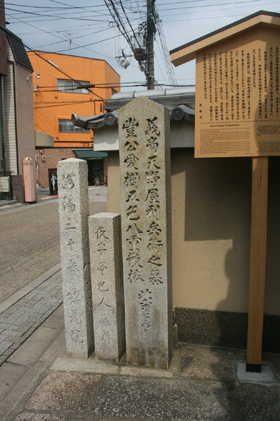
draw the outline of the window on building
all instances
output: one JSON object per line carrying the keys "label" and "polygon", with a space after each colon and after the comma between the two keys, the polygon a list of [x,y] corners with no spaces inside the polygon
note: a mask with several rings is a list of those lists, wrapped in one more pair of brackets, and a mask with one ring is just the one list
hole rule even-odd
{"label": "window on building", "polygon": [[85,94],[89,94],[89,92],[88,90],[83,88],[79,89],[76,88],[79,87],[82,85],[87,85],[90,83],[86,81],[78,81],[79,83],[76,82],[72,80],[58,79],[57,80],[57,90],[60,92],[74,93]]}
{"label": "window on building", "polygon": [[68,132],[77,133],[90,133],[90,130],[84,129],[74,126],[71,120],[64,120],[60,119],[58,124],[59,126],[59,132],[63,132],[70,133]]}

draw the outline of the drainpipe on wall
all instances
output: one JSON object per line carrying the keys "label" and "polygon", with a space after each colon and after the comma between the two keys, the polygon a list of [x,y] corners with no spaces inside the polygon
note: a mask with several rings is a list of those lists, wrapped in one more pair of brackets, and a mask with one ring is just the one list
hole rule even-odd
{"label": "drainpipe on wall", "polygon": [[4,120],[5,122],[4,115],[4,97],[3,80],[3,76],[0,76],[0,89],[1,105],[0,103],[1,111],[0,115],[1,121],[1,145],[3,161],[3,175],[6,176],[6,168],[5,149],[5,145],[4,138],[5,140],[4,125]]}
{"label": "drainpipe on wall", "polygon": [[12,73],[13,75],[13,91],[14,95],[13,99],[14,103],[14,114],[15,120],[14,118],[15,129],[15,133],[16,149],[16,153],[17,171],[17,175],[21,174],[20,173],[19,170],[19,166],[20,164],[22,170],[22,161],[19,165],[19,160],[18,143],[18,137],[17,118],[17,112],[16,93],[16,83],[15,66],[15,62],[13,61],[9,62],[8,60],[8,64],[11,64],[13,69]]}

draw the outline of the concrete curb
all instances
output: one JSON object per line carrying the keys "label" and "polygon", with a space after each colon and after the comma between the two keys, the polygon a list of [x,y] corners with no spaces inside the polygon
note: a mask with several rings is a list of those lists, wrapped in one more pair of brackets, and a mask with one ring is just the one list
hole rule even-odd
{"label": "concrete curb", "polygon": [[5,204],[1,203],[0,206],[0,211],[12,208],[20,207],[25,206],[25,203],[16,202],[10,203],[12,202],[8,202]]}

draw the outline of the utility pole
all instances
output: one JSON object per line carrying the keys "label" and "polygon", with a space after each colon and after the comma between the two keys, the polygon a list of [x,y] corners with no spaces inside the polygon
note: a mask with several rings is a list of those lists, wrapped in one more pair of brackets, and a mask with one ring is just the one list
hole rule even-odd
{"label": "utility pole", "polygon": [[156,32],[155,19],[155,0],[147,0],[147,36],[146,40],[147,46],[147,68],[149,76],[147,78],[147,89],[154,89],[154,33]]}

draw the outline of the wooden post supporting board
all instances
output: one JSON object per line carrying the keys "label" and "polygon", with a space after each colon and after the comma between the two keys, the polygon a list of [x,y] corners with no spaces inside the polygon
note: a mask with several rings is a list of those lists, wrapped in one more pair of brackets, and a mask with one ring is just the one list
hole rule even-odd
{"label": "wooden post supporting board", "polygon": [[261,372],[262,348],[263,325],[264,305],[265,283],[266,257],[267,229],[267,207],[268,185],[268,157],[252,158],[252,204],[251,237],[251,251],[250,274],[249,309],[248,320],[247,353],[247,360],[246,371]]}

